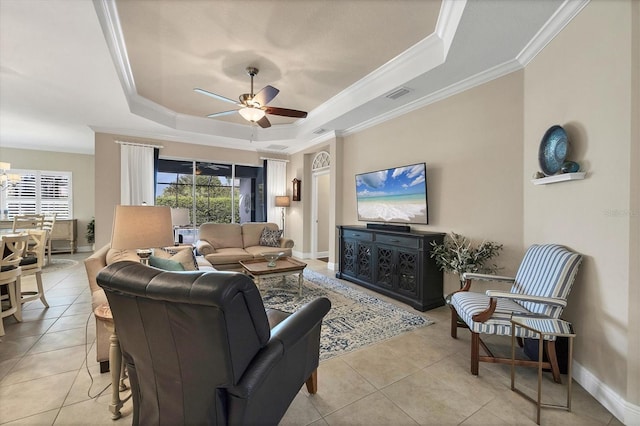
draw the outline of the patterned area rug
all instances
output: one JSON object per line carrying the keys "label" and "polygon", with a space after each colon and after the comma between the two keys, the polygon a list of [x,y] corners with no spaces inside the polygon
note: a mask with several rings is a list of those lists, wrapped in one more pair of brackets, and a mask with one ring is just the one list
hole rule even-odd
{"label": "patterned area rug", "polygon": [[73,260],[69,259],[60,259],[52,258],[51,263],[47,263],[42,270],[43,273],[55,272],[77,265],[78,261]]}
{"label": "patterned area rug", "polygon": [[260,286],[265,307],[278,309],[287,312],[294,312],[306,303],[318,297],[327,297],[332,303],[331,309],[323,321],[320,345],[320,359],[325,360],[392,337],[406,331],[433,324],[432,320],[413,312],[409,311],[347,286],[334,279],[312,271],[304,271],[303,297],[298,296],[298,276],[289,276],[284,285],[279,277],[264,281]]}

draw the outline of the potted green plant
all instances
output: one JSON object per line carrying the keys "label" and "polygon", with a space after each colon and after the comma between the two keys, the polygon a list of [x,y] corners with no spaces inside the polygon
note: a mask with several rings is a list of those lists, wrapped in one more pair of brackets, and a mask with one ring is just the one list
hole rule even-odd
{"label": "potted green plant", "polygon": [[85,236],[88,243],[93,244],[95,243],[95,218],[92,218],[88,223],[86,228],[86,232]]}
{"label": "potted green plant", "polygon": [[436,262],[440,269],[458,275],[461,287],[464,285],[463,273],[467,272],[476,273],[495,274],[500,268],[494,263],[490,263],[491,259],[497,256],[504,245],[489,241],[484,241],[478,245],[474,246],[470,240],[462,235],[452,232],[445,237],[442,245],[432,241],[432,249],[430,255]]}

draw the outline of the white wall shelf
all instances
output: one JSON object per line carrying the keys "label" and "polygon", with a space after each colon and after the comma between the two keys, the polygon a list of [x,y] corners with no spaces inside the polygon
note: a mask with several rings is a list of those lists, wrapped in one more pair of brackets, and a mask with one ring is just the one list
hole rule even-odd
{"label": "white wall shelf", "polygon": [[581,180],[585,178],[587,172],[576,172],[574,173],[566,173],[530,180],[535,185],[543,185],[572,180]]}

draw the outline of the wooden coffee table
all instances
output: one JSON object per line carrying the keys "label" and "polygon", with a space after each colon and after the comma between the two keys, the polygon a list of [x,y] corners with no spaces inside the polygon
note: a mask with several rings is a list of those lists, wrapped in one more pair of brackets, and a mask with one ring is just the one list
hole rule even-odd
{"label": "wooden coffee table", "polygon": [[299,292],[299,296],[302,296],[303,280],[303,272],[306,264],[290,257],[284,257],[277,260],[275,266],[268,266],[268,261],[263,259],[255,259],[240,261],[239,263],[242,265],[244,273],[250,276],[259,288],[262,279],[276,277],[282,277],[283,285],[286,279],[286,276],[298,274]]}

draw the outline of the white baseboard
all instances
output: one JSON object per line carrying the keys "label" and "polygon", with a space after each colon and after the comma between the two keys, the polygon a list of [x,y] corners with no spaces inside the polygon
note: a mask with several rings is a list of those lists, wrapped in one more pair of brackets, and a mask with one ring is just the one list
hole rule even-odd
{"label": "white baseboard", "polygon": [[92,246],[79,246],[76,248],[76,252],[92,252],[93,250]]}
{"label": "white baseboard", "polygon": [[[298,258],[301,259],[311,259],[315,258],[313,254],[314,253],[297,251],[293,250],[292,253],[293,256]],[[316,257],[327,257],[329,256],[329,252],[318,252],[317,254],[316,252]]]}
{"label": "white baseboard", "polygon": [[591,395],[620,421],[628,426],[640,426],[640,406],[635,405],[628,402],[589,371],[574,360],[572,377]]}

